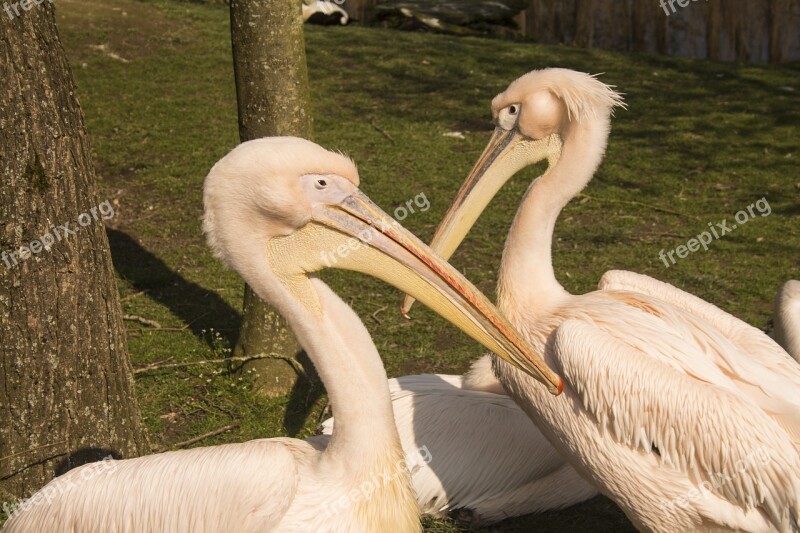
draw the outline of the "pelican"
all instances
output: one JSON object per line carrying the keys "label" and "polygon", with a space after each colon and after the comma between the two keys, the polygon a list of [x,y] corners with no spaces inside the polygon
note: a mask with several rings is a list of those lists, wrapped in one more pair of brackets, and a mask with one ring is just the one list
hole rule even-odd
{"label": "pelican", "polygon": [[304,22],[323,25],[347,25],[350,21],[349,16],[345,10],[340,5],[344,3],[323,0],[315,0],[307,4],[304,0],[301,4],[302,16]]}
{"label": "pelican", "polygon": [[358,188],[357,170],[351,160],[299,138],[268,138],[243,143],[213,166],[204,184],[204,230],[213,252],[241,275],[261,298],[273,304],[287,319],[326,387],[339,423],[326,448],[319,449],[302,440],[278,438],[165,453],[112,462],[100,469],[88,464],[52,481],[14,513],[4,529],[9,532],[69,531],[74,532],[386,532],[421,531],[419,512],[394,424],[385,371],[375,347],[359,317],[314,274],[325,267],[321,252],[335,250],[340,256],[337,266],[370,274],[421,297],[427,305],[493,351],[539,376],[554,393],[560,389],[560,379],[548,370],[493,306],[453,268],[430,253],[429,249],[380,210]]}
{"label": "pelican", "polygon": [[[476,525],[487,525],[512,517],[567,507],[596,496],[598,491],[575,471],[548,442],[527,416],[506,393],[491,373],[490,360],[481,357],[474,365],[488,365],[485,369],[474,368],[468,376],[427,374],[404,376],[389,380],[393,411],[404,454],[411,456],[424,447],[428,461],[416,461],[411,468],[411,478],[417,501],[423,514],[438,518],[452,515]],[[322,423],[323,437],[312,437],[324,443],[335,427],[335,417]],[[477,376],[486,381],[474,381]]]}
{"label": "pelican", "polygon": [[[552,231],[561,209],[587,185],[604,156],[613,108],[622,104],[621,96],[593,76],[562,69],[548,69],[524,74],[491,102],[496,130],[436,231],[431,248],[448,259],[495,194],[520,168],[547,159],[548,170],[531,184],[516,214],[506,242],[498,279],[498,306],[564,379],[564,396],[554,399],[542,394],[527,377],[493,357],[495,376],[561,454],[587,479],[619,505],[638,530],[655,532],[700,531],[797,532],[800,507],[800,367],[765,334],[697,297],[649,277],[630,272],[614,271],[604,274],[597,292],[572,296],[556,281],[551,260]],[[403,308],[407,312],[412,300],[406,299]]]}
{"label": "pelican", "polygon": [[[415,453],[423,443],[430,453],[430,462],[417,462],[411,469],[412,482],[422,514],[438,518],[451,514],[479,525],[488,525],[508,518],[568,507],[597,496],[598,491],[578,474],[555,450],[533,424],[524,424],[528,417],[507,394],[492,372],[490,357],[483,357],[475,362],[467,375],[413,375],[389,379],[394,415],[404,452],[408,455]],[[795,333],[800,331],[800,281],[787,281],[777,293],[775,317],[775,340],[794,358],[800,360],[800,348]],[[615,284],[622,290],[636,290],[636,286],[618,279],[631,273],[610,272],[603,278],[602,289]],[[322,424],[322,434],[330,435],[335,419],[330,418]],[[713,321],[713,312],[703,314]]]}
{"label": "pelican", "polygon": [[774,332],[775,340],[796,360],[800,363],[800,281],[790,280],[780,287],[776,297],[774,323]]}

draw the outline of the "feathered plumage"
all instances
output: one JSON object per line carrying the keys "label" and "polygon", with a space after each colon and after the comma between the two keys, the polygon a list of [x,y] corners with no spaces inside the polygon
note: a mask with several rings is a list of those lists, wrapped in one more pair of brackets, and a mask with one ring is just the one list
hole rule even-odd
{"label": "feathered plumage", "polygon": [[491,102],[497,127],[488,147],[462,187],[434,237],[432,247],[448,258],[499,188],[519,169],[547,158],[548,172],[533,182],[520,205],[506,242],[498,283],[498,301],[501,309],[564,378],[564,396],[551,399],[529,384],[527,378],[498,360],[493,363],[500,382],[551,442],[575,468],[623,509],[634,524],[643,531],[796,531],[800,501],[800,367],[766,335],[696,297],[645,276],[628,273],[607,273],[599,291],[579,296],[570,295],[555,279],[551,257],[552,233],[560,210],[589,182],[605,152],[612,108],[620,102],[612,90],[590,75],[559,69],[549,69],[524,75]]}
{"label": "feathered plumage", "polygon": [[363,323],[314,273],[326,267],[322,252],[336,249],[367,231],[373,231],[372,240],[353,250],[337,264],[387,280],[402,290],[413,290],[437,312],[503,356],[516,361],[537,361],[529,348],[483,296],[453,268],[432,255],[425,246],[386,215],[357,189],[358,177],[351,160],[298,138],[270,138],[247,142],[236,148],[212,168],[204,184],[205,230],[214,253],[241,274],[258,295],[285,316],[325,384],[338,424],[325,447],[315,447],[308,442],[282,438],[167,453],[77,468],[51,482],[9,519],[4,532],[138,532],[142,533],[263,532],[413,532],[422,529],[407,464],[394,423],[386,375],[379,356]]}
{"label": "feathered plumage", "polygon": [[[567,507],[596,496],[597,490],[583,479],[555,450],[491,375],[490,360],[482,357],[475,365],[486,365],[486,371],[477,370],[476,375],[491,378],[480,383],[468,383],[463,376],[441,375],[412,375],[389,380],[395,419],[404,451],[407,457],[423,457],[411,466],[412,481],[417,500],[423,513],[435,517],[442,517],[454,511],[467,511],[476,524],[486,525],[511,517]],[[323,423],[323,433],[330,434],[335,426],[332,417]]]}

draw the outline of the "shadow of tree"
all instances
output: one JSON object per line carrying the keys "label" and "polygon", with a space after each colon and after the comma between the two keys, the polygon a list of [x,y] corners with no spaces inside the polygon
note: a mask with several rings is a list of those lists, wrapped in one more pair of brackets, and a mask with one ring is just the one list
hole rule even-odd
{"label": "shadow of tree", "polygon": [[144,291],[153,299],[166,307],[186,324],[191,332],[210,346],[214,347],[210,329],[218,331],[231,347],[235,346],[242,316],[217,294],[186,279],[172,270],[158,257],[144,248],[126,233],[109,228],[107,232],[114,266],[119,275],[128,282],[136,291]]}
{"label": "shadow of tree", "polygon": [[293,438],[302,430],[309,415],[314,405],[326,391],[317,374],[311,361],[304,350],[296,354],[296,359],[306,371],[306,375],[300,375],[289,395],[289,401],[285,409],[283,423],[286,433]]}
{"label": "shadow of tree", "polygon": [[60,476],[75,468],[86,464],[93,463],[109,459],[125,459],[118,451],[104,448],[86,447],[88,448],[82,448],[70,454],[57,465],[54,471],[54,477]]}
{"label": "shadow of tree", "polygon": [[[128,282],[137,291],[145,291],[149,297],[163,305],[187,324],[190,331],[214,349],[215,341],[210,332],[212,328],[219,332],[231,348],[236,345],[242,315],[234,309],[217,294],[190,281],[171,269],[157,256],[144,248],[129,235],[119,230],[107,229],[114,266],[120,276]],[[305,375],[300,375],[289,395],[289,399],[283,422],[287,435],[294,436],[301,431],[312,408],[325,391],[315,372],[313,365],[303,351],[294,356],[306,371]],[[107,454],[94,457],[75,464],[65,461],[71,468],[103,458]],[[237,363],[230,366],[230,371],[234,373],[241,370],[242,365]]]}

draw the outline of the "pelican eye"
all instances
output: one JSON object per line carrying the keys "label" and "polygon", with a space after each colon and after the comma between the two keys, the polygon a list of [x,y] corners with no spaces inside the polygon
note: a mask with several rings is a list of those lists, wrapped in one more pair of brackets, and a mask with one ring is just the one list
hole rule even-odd
{"label": "pelican eye", "polygon": [[319,190],[326,188],[328,184],[326,180],[320,178],[315,181],[315,188]]}
{"label": "pelican eye", "polygon": [[502,109],[498,114],[497,119],[497,125],[506,130],[510,130],[516,126],[520,114],[521,108],[521,104],[511,104]]}

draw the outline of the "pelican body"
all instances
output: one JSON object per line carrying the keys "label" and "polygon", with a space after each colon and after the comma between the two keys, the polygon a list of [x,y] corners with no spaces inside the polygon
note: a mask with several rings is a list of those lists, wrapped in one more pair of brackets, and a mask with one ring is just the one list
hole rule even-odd
{"label": "pelican body", "polygon": [[774,338],[796,361],[800,362],[800,281],[790,280],[780,287],[776,297],[774,323]]}
{"label": "pelican body", "polygon": [[615,270],[604,275],[597,292],[572,296],[555,279],[551,257],[553,229],[561,209],[590,181],[605,152],[612,109],[623,102],[618,94],[592,76],[563,69],[548,69],[525,74],[491,102],[496,131],[435,233],[431,249],[448,259],[496,192],[520,169],[545,159],[549,170],[531,184],[516,214],[506,242],[498,279],[498,306],[564,380],[564,394],[559,398],[545,396],[527,377],[497,359],[492,359],[496,377],[563,457],[602,492],[616,502],[641,532],[721,531],[797,533],[800,508],[800,365],[763,333],[697,297],[649,277]]}
{"label": "pelican body", "polygon": [[[302,16],[304,22],[313,23],[323,25],[347,25],[350,21],[349,16],[345,10],[340,7],[340,3],[326,0],[315,0],[306,4],[305,0],[301,4]],[[345,2],[341,0],[341,5]]]}
{"label": "pelican body", "polygon": [[54,531],[90,533],[136,532],[169,533],[328,532],[420,532],[419,510],[394,422],[385,370],[368,332],[355,313],[314,274],[325,267],[322,253],[358,237],[364,242],[336,266],[371,274],[423,298],[434,310],[492,350],[536,374],[556,392],[561,383],[472,284],[379,209],[359,189],[356,168],[350,159],[298,138],[268,138],[243,143],[213,166],[204,184],[204,230],[213,252],[241,275],[260,297],[274,305],[287,319],[325,384],[338,424],[324,449],[298,439],[276,438],[166,453],[77,468],[51,482],[11,516],[4,529],[8,533]]}
{"label": "pelican body", "polygon": [[[450,515],[474,525],[485,526],[512,517],[567,507],[595,497],[599,492],[573,469],[550,444],[527,416],[507,394],[491,373],[489,358],[480,358],[468,376],[427,374],[404,376],[389,380],[394,416],[403,450],[407,456],[413,456],[424,446],[426,461],[415,461],[411,469],[411,478],[417,501],[423,514],[438,518]],[[320,442],[325,442],[335,426],[335,418],[323,422]]]}

